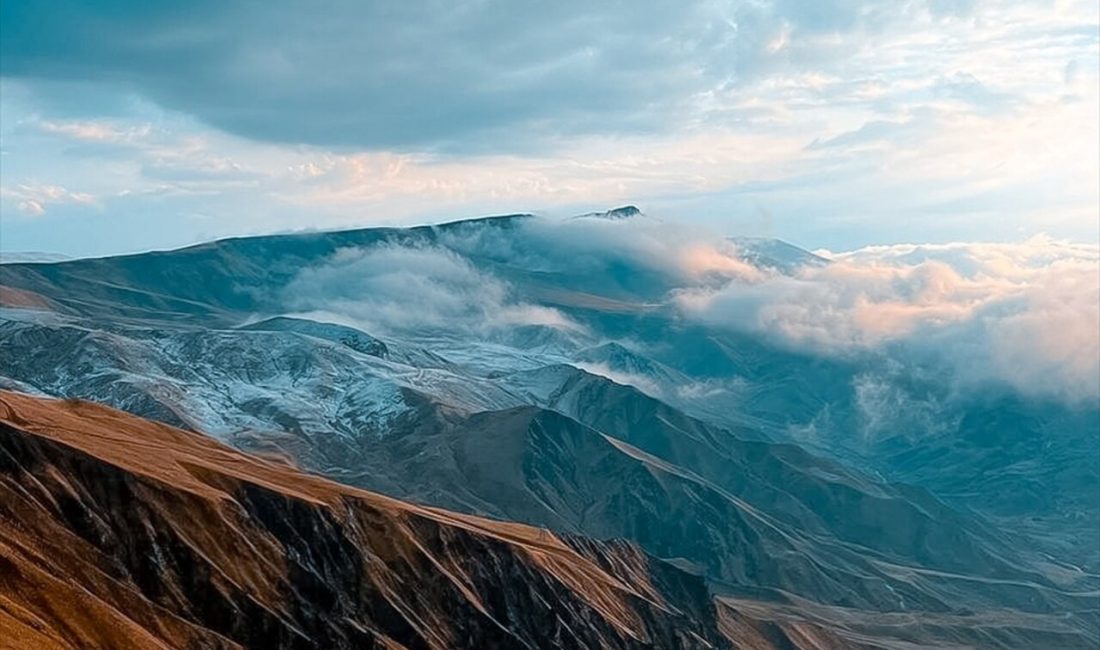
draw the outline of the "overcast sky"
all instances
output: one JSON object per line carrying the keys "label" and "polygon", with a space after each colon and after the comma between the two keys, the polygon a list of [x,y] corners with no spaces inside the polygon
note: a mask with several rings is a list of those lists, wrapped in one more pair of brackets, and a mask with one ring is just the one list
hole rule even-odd
{"label": "overcast sky", "polygon": [[172,247],[222,236],[306,229],[431,222],[483,214],[522,212],[564,215],[632,203],[662,219],[734,234],[777,236],[809,248],[846,249],[899,242],[1020,241],[1037,234],[1095,243],[1100,219],[1100,4],[1093,0],[990,1],[973,0],[572,2],[423,1],[383,2],[30,2],[0,3],[0,249],[85,255]]}

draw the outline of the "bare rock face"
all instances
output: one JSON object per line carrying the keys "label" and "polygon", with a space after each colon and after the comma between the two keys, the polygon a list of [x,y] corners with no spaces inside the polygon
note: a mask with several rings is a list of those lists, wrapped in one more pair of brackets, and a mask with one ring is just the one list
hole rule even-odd
{"label": "bare rock face", "polygon": [[713,599],[700,579],[646,555],[630,543],[557,536],[540,529],[428,509],[340,485],[231,450],[206,437],[84,402],[45,400],[4,391],[0,398],[0,623],[16,647],[387,648],[730,648]]}

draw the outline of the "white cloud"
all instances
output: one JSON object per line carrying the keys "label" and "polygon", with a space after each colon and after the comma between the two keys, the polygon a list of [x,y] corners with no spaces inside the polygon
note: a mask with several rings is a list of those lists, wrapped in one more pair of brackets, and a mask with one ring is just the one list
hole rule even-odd
{"label": "white cloud", "polygon": [[985,322],[993,368],[997,375],[1028,394],[1050,394],[1074,400],[1100,399],[1100,273],[1095,264],[1062,263],[1055,264],[1021,289],[1021,308],[989,316]]}
{"label": "white cloud", "polygon": [[38,123],[38,127],[45,133],[59,135],[80,141],[122,144],[139,142],[147,138],[152,131],[152,126],[148,124],[130,124],[114,120],[43,120]]}
{"label": "white cloud", "polygon": [[1100,398],[1100,247],[1036,238],[1020,244],[966,244],[885,246],[832,255],[835,261],[828,266],[804,268],[792,276],[774,274],[751,283],[736,279],[719,288],[686,288],[676,293],[676,302],[686,314],[714,326],[758,333],[795,348],[832,355],[885,351],[889,354],[933,356],[953,366],[961,381],[1001,381],[1028,395],[1093,403]]}
{"label": "white cloud", "polygon": [[308,314],[325,313],[329,319],[334,315],[371,333],[382,334],[401,332],[450,332],[483,334],[516,326],[533,325],[572,330],[581,329],[557,310],[516,300],[507,283],[478,270],[458,254],[439,247],[384,244],[366,248],[341,250],[323,265],[302,270],[282,294],[287,307]]}
{"label": "white cloud", "polygon": [[504,260],[530,270],[575,273],[605,273],[609,264],[624,262],[634,267],[660,273],[677,286],[718,281],[730,278],[754,279],[761,276],[761,271],[740,258],[734,243],[703,227],[685,228],[674,221],[641,214],[628,219],[578,218],[540,218],[525,220],[519,224],[520,233],[477,227],[451,229],[442,235],[442,242],[449,247],[468,255]]}
{"label": "white cloud", "polygon": [[857,375],[852,382],[859,431],[865,444],[896,436],[920,435],[927,436],[948,432],[957,428],[961,415],[955,413],[934,395],[915,396],[905,387],[913,366],[890,359],[882,368]]}
{"label": "white cloud", "polygon": [[34,218],[44,215],[51,206],[70,204],[93,205],[97,202],[96,197],[86,192],[73,191],[61,186],[48,184],[19,184],[11,187],[7,186],[0,187],[0,198],[13,202],[19,211]]}

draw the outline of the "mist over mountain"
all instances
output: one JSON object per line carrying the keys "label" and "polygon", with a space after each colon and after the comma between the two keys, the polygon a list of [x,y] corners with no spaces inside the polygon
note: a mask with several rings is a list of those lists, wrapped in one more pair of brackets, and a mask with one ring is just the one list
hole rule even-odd
{"label": "mist over mountain", "polygon": [[[5,388],[34,394],[87,399],[210,436],[248,452],[281,459],[334,480],[414,502],[603,540],[622,539],[703,579],[712,593],[743,610],[810,622],[852,617],[841,638],[875,647],[1037,647],[1088,647],[1099,640],[1100,535],[1099,250],[1040,237],[1020,244],[913,245],[812,253],[777,240],[718,237],[673,227],[629,206],[564,221],[515,214],[407,229],[383,228],[220,240],[179,250],[106,258],[0,266],[0,380]],[[884,622],[902,613],[925,623],[902,631]]]}
{"label": "mist over mountain", "polygon": [[0,650],[1100,650],[1100,3],[1095,0],[650,0],[623,2],[472,0],[188,2],[0,0]]}

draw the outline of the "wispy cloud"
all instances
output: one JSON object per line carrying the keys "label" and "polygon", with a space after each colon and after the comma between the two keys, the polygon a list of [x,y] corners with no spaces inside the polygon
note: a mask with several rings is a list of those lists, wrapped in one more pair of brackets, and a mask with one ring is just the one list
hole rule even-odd
{"label": "wispy cloud", "polygon": [[53,206],[69,204],[92,205],[96,204],[96,198],[87,192],[73,191],[57,185],[39,184],[21,184],[13,187],[0,187],[0,199],[12,202],[19,211],[32,217],[39,217],[43,215]]}
{"label": "wispy cloud", "polygon": [[579,326],[557,310],[525,302],[514,295],[507,282],[481,271],[460,255],[444,248],[422,245],[383,244],[375,247],[342,250],[321,265],[303,270],[283,292],[282,299],[288,308],[317,317],[352,323],[371,333],[388,334],[401,332],[486,334],[510,328],[532,325],[580,331]]}
{"label": "wispy cloud", "polygon": [[139,142],[146,139],[153,130],[150,124],[139,124],[133,125],[122,122],[101,120],[74,120],[60,121],[42,120],[36,124],[45,133],[59,135],[81,141],[110,143],[117,144]]}

